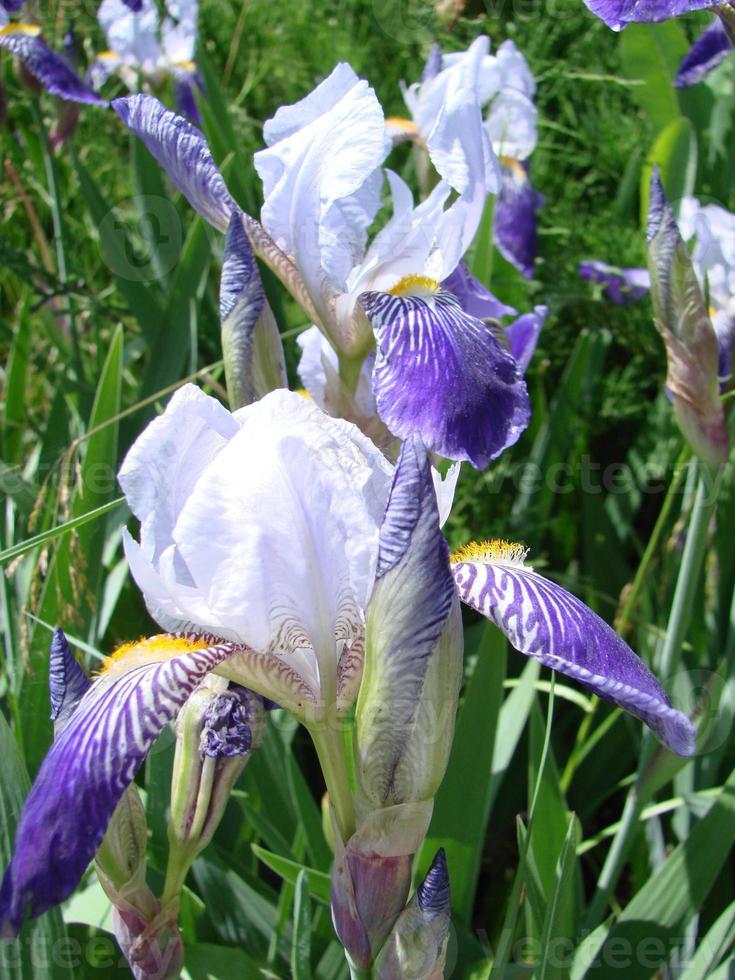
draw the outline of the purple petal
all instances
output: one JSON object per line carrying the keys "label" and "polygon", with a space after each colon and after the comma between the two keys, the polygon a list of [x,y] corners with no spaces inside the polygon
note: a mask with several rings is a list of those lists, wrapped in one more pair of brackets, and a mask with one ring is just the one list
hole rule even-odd
{"label": "purple petal", "polygon": [[113,811],[155,740],[202,678],[234,651],[232,645],[222,644],[153,663],[140,657],[125,671],[122,660],[100,676],[87,693],[47,754],[23,807],[16,834],[14,854],[0,888],[0,936],[9,938],[18,933],[25,916],[37,916],[65,899],[73,891],[100,844]]}
{"label": "purple petal", "polygon": [[476,278],[472,275],[464,262],[460,262],[456,268],[441,284],[442,288],[453,294],[458,300],[463,310],[471,316],[480,319],[491,319],[498,320],[505,316],[517,315],[517,310],[501,302]]}
{"label": "purple petal", "polygon": [[174,94],[176,105],[180,113],[185,116],[196,126],[201,125],[201,118],[194,91],[198,88],[200,92],[204,91],[202,79],[199,72],[178,68],[174,72]]}
{"label": "purple petal", "polygon": [[139,94],[114,100],[112,106],[129,129],[140,138],[157,161],[166,171],[174,184],[184,195],[192,206],[213,226],[224,232],[236,206],[215,163],[203,134],[183,118],[168,110],[155,97]]}
{"label": "purple petal", "polygon": [[589,10],[600,18],[610,27],[615,30],[620,30],[629,23],[638,22],[657,22],[673,18],[689,12],[708,8],[714,5],[713,0],[583,0]]}
{"label": "purple petal", "polygon": [[517,362],[521,374],[525,374],[535,349],[549,309],[544,305],[537,305],[533,311],[522,315],[505,329],[511,353]]}
{"label": "purple petal", "polygon": [[437,42],[433,44],[428,56],[422,73],[421,82],[423,85],[438,75],[442,67],[442,54],[440,44]]}
{"label": "purple petal", "polygon": [[547,666],[581,682],[601,697],[616,704],[645,722],[665,745],[680,755],[691,755],[695,750],[695,729],[686,715],[672,708],[668,697],[646,665],[606,623],[575,596],[512,558],[503,560],[492,553],[492,547],[471,546],[455,556],[453,569],[461,600],[494,621],[516,649]]}
{"label": "purple petal", "polygon": [[713,326],[717,337],[718,347],[718,375],[721,386],[730,380],[732,373],[732,358],[735,347],[735,316],[726,309],[715,313],[712,319]]}
{"label": "purple petal", "polygon": [[485,323],[464,313],[454,295],[441,290],[431,297],[401,296],[375,292],[363,293],[360,299],[375,332],[378,351],[372,380],[379,415],[392,432],[403,439],[416,431],[429,448],[452,460],[467,460],[480,469],[518,439],[530,420],[530,406],[527,391],[514,358],[503,348]]}
{"label": "purple petal", "polygon": [[143,0],[123,0],[123,3],[134,13],[138,13],[142,11],[143,5]]}
{"label": "purple petal", "polygon": [[17,12],[26,0],[0,0],[0,5],[7,13],[12,14]]}
{"label": "purple petal", "polygon": [[253,740],[252,726],[253,720],[253,702],[257,701],[261,716],[263,700],[260,696],[238,685],[233,684],[209,703],[204,713],[200,749],[202,755],[212,758],[230,758],[247,754],[251,751]]}
{"label": "purple petal", "polygon": [[57,628],[53,634],[50,648],[49,671],[49,684],[51,708],[51,719],[55,724],[55,729],[57,733],[64,727],[90,686],[89,680],[72,653],[62,628]]}
{"label": "purple petal", "polygon": [[544,200],[543,196],[534,190],[527,176],[526,168],[517,163],[514,167],[502,167],[502,187],[495,203],[494,222],[494,239],[500,253],[526,277],[531,279],[537,251],[536,213],[542,207]]}
{"label": "purple petal", "polygon": [[675,80],[675,87],[680,88],[689,87],[699,82],[720,63],[733,49],[732,43],[721,21],[715,19],[711,25],[706,29],[694,43],[680,64]]}
{"label": "purple petal", "polygon": [[36,29],[21,25],[9,24],[0,31],[0,48],[7,50],[21,61],[28,70],[49,93],[71,101],[108,106],[108,101],[102,98],[81,80],[64,60],[47,46],[37,34]]}
{"label": "purple petal", "polygon": [[579,264],[578,273],[583,279],[601,284],[605,287],[603,291],[607,299],[617,305],[623,305],[643,299],[650,291],[650,275],[647,269],[641,268],[617,268],[596,260],[584,260]]}
{"label": "purple petal", "polygon": [[450,883],[444,849],[440,847],[422,883],[416,892],[417,905],[426,918],[432,919],[441,915],[449,917],[450,907]]}

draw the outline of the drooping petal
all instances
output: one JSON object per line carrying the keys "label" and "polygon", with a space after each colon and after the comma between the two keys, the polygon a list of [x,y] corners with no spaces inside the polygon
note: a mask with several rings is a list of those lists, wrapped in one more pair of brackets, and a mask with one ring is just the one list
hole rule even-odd
{"label": "drooping petal", "polygon": [[717,467],[728,459],[729,443],[723,408],[719,393],[719,352],[717,338],[686,246],[679,232],[673,211],[667,201],[656,169],[653,171],[649,198],[648,251],[655,325],[662,336],[666,347],[668,368],[666,383],[673,399],[675,415],[683,434],[694,450],[708,465]]}
{"label": "drooping petal", "polygon": [[497,320],[503,317],[517,314],[516,309],[503,303],[498,299],[476,278],[470,273],[466,263],[460,262],[452,273],[441,283],[442,289],[446,290],[455,295],[464,311],[471,316],[480,319],[490,319]]}
{"label": "drooping petal", "polygon": [[167,109],[155,97],[139,94],[114,100],[112,106],[129,129],[138,136],[192,206],[213,226],[224,232],[236,206],[214,161],[203,134],[186,120]]}
{"label": "drooping petal", "polygon": [[19,59],[30,72],[49,93],[71,101],[100,105],[108,105],[107,100],[102,99],[96,92],[83,82],[63,59],[46,45],[39,35],[41,29],[34,25],[16,24],[11,23],[0,29],[0,48],[8,51]]}
{"label": "drooping petal", "polygon": [[220,314],[222,330],[222,346],[228,392],[233,410],[255,401],[276,388],[287,387],[286,369],[279,331],[270,307],[266,299],[256,261],[241,220],[241,214],[238,210],[232,216],[227,234],[220,287]]}
{"label": "drooping petal", "polygon": [[358,793],[364,802],[363,811],[432,799],[443,777],[451,745],[462,670],[462,636],[459,606],[449,566],[447,545],[441,533],[432,473],[425,447],[416,435],[403,444],[381,528],[376,579],[367,613],[365,666],[355,713],[354,753]]}
{"label": "drooping petal", "polygon": [[636,302],[647,296],[650,291],[650,274],[646,268],[618,268],[596,260],[584,260],[579,264],[578,271],[580,277],[589,281],[602,284],[605,297],[617,305],[624,305],[630,302]]}
{"label": "drooping petal", "polygon": [[440,290],[432,295],[395,295],[372,292],[364,293],[360,299],[375,332],[378,352],[372,381],[379,414],[394,435],[404,438],[416,431],[428,447],[451,460],[468,460],[480,469],[518,439],[531,418],[528,395],[514,358],[503,348],[486,324],[464,313],[454,295]]}
{"label": "drooping petal", "polygon": [[547,666],[579,681],[603,698],[614,703],[644,721],[666,746],[681,755],[691,755],[695,749],[695,729],[688,717],[673,708],[665,692],[646,665],[606,623],[575,596],[523,564],[523,549],[503,542],[487,542],[483,545],[468,546],[453,556],[452,567],[461,600],[494,621],[516,649]]}
{"label": "drooping petal", "polygon": [[675,78],[675,87],[680,88],[689,87],[699,82],[725,59],[733,49],[732,43],[723,25],[719,19],[715,19],[712,23],[699,37],[694,43],[680,65]]}
{"label": "drooping petal", "polygon": [[196,97],[196,90],[203,92],[203,83],[200,75],[196,68],[174,68],[174,94],[176,105],[180,113],[187,117],[195,125],[200,125],[201,119]]}
{"label": "drooping petal", "polygon": [[527,278],[532,277],[537,248],[536,212],[543,206],[544,197],[534,190],[528,177],[526,168],[516,162],[513,166],[503,166],[503,181],[500,193],[496,199],[494,217],[494,240],[503,257],[513,265]]}
{"label": "drooping petal", "polygon": [[640,22],[657,22],[674,18],[693,11],[705,9],[714,6],[713,0],[583,0],[589,10],[603,20],[611,29],[619,31],[629,23]]}
{"label": "drooping petal", "polygon": [[37,916],[65,899],[76,886],[99,845],[114,809],[157,737],[202,678],[233,652],[229,644],[207,647],[169,637],[139,643],[96,680],[49,751],[28,796],[18,824],[13,857],[0,888],[0,936],[9,937],[16,935],[26,915]]}
{"label": "drooping petal", "polygon": [[511,353],[517,362],[521,374],[525,374],[536,347],[540,333],[543,328],[548,311],[547,307],[543,305],[537,305],[533,311],[522,315],[506,328],[505,332]]}
{"label": "drooping petal", "polygon": [[90,682],[71,651],[65,635],[61,627],[54,630],[50,648],[49,669],[49,685],[51,709],[51,719],[54,723],[55,732],[59,732],[68,722],[79,702],[90,687]]}

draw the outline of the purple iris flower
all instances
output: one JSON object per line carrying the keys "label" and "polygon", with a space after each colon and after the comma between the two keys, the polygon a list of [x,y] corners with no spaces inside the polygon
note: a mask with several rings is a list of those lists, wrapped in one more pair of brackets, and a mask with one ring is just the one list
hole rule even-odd
{"label": "purple iris flower", "polygon": [[513,161],[512,165],[502,166],[502,180],[501,189],[495,203],[494,222],[494,238],[500,254],[527,278],[531,278],[537,251],[537,227],[536,214],[543,205],[544,199],[543,195],[534,190],[528,177],[528,165]]}
{"label": "purple iris flower", "polygon": [[733,49],[733,45],[725,28],[720,20],[715,19],[698,38],[680,64],[675,80],[675,87],[684,88],[698,83],[710,72],[722,62]]}
{"label": "purple iris flower", "polygon": [[578,272],[581,277],[589,281],[602,284],[605,297],[616,305],[623,305],[643,299],[650,291],[650,274],[646,268],[618,268],[596,260],[584,260],[579,265]]}
{"label": "purple iris flower", "polygon": [[18,24],[9,24],[0,31],[0,48],[7,50],[21,61],[25,67],[49,93],[71,101],[101,105],[108,105],[107,100],[103,99],[79,78],[64,58],[52,50],[40,37],[40,29],[32,25]]}
{"label": "purple iris flower", "polygon": [[657,22],[674,18],[690,12],[709,8],[715,6],[714,0],[583,0],[589,10],[603,20],[612,29],[618,31],[630,23]]}

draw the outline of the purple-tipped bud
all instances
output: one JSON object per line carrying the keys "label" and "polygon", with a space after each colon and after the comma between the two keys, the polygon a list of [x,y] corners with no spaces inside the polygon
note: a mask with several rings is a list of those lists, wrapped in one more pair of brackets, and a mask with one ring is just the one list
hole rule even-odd
{"label": "purple-tipped bud", "polygon": [[51,716],[57,736],[71,716],[77,705],[90,686],[90,682],[72,653],[63,630],[58,626],[54,631],[50,647],[49,662],[49,689],[51,709]]}
{"label": "purple-tipped bud", "polygon": [[450,919],[450,891],[448,871],[444,851],[440,848],[424,880],[407,906],[398,919],[379,958],[376,974],[379,980],[404,980],[408,978],[442,978],[443,974]]}
{"label": "purple-tipped bud", "polygon": [[662,335],[666,347],[668,367],[666,385],[671,394],[677,421],[682,432],[694,451],[708,465],[717,467],[726,461],[729,447],[723,409],[719,393],[719,352],[717,336],[707,312],[704,299],[685,244],[680,234],[673,211],[665,196],[658,172],[655,167],[651,180],[648,221],[648,255],[655,326]]}

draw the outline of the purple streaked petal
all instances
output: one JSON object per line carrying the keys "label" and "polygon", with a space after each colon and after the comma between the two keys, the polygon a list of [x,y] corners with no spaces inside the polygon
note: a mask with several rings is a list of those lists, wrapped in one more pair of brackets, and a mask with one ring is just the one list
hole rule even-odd
{"label": "purple streaked petal", "polygon": [[531,279],[537,251],[537,241],[536,214],[544,202],[543,196],[534,190],[527,175],[527,168],[517,163],[514,167],[502,167],[503,177],[500,192],[495,202],[494,223],[494,239],[500,253],[526,277]]}
{"label": "purple streaked petal", "polygon": [[452,566],[460,597],[467,604],[492,620],[505,634],[516,649],[547,666],[579,681],[605,700],[611,701],[645,722],[665,745],[680,755],[691,755],[695,750],[695,729],[687,716],[672,708],[668,696],[645,664],[603,620],[576,597],[526,566],[480,554],[463,558],[461,552]]}
{"label": "purple streaked petal", "polygon": [[252,249],[243,225],[241,212],[237,211],[232,214],[226,237],[225,250],[220,287],[220,312],[222,327],[222,344],[228,390],[233,409],[252,403],[274,389],[288,387],[283,351],[279,331],[264,292],[260,275]]}
{"label": "purple streaked petal", "polygon": [[721,63],[728,54],[733,50],[733,46],[725,28],[719,19],[715,19],[704,31],[693,44],[679,66],[674,83],[677,88],[685,88],[698,83],[710,72]]}
{"label": "purple streaked petal", "polygon": [[48,752],[23,807],[16,834],[14,854],[0,888],[0,937],[12,937],[18,932],[26,915],[37,916],[65,899],[73,891],[100,844],[114,809],[157,737],[202,678],[233,652],[232,645],[222,644],[160,661],[151,663],[151,655],[133,658],[127,667],[122,659],[96,680]]}
{"label": "purple streaked petal", "polygon": [[108,106],[108,101],[102,98],[80,79],[63,58],[49,48],[37,33],[37,29],[23,25],[10,24],[0,30],[0,47],[8,51],[19,59],[29,71],[49,93],[71,101]]}
{"label": "purple streaked petal", "polygon": [[470,273],[466,263],[462,261],[457,266],[453,272],[441,283],[442,288],[453,294],[458,300],[463,310],[469,315],[478,319],[492,319],[497,320],[503,317],[518,314],[516,309],[503,303],[498,299],[475,277]]}
{"label": "purple streaked petal", "polygon": [[152,96],[138,94],[113,100],[112,106],[127,127],[140,138],[157,161],[168,174],[175,186],[182,192],[189,202],[208,222],[221,231],[226,231],[231,216],[236,206],[215,163],[205,138],[198,129],[182,117],[170,111]]}
{"label": "purple streaked petal", "polygon": [[253,723],[262,723],[263,707],[263,699],[258,695],[238,685],[232,684],[227,690],[211,700],[204,711],[200,750],[202,755],[215,759],[236,757],[248,754],[253,747]]}
{"label": "purple streaked petal", "polygon": [[452,460],[467,460],[480,469],[518,439],[530,420],[529,397],[514,358],[505,350],[485,323],[464,313],[455,296],[442,290],[431,297],[401,296],[375,292],[363,293],[360,300],[374,330],[378,350],[373,377],[373,386],[379,415],[392,432],[403,439],[415,431],[431,449]]}
{"label": "purple streaked petal", "polygon": [[712,321],[718,341],[718,374],[721,386],[730,380],[732,373],[732,358],[735,347],[735,314],[729,309],[715,312]]}
{"label": "purple streaked petal", "polygon": [[522,315],[506,328],[505,332],[511,353],[517,362],[521,374],[525,374],[535,349],[549,309],[544,305],[538,305],[530,312]]}
{"label": "purple streaked petal", "polygon": [[583,0],[589,10],[604,21],[613,30],[622,30],[628,23],[657,22],[674,18],[692,11],[701,10],[714,6],[713,0]]}
{"label": "purple streaked petal", "polygon": [[650,291],[650,274],[646,268],[618,268],[596,260],[585,260],[579,263],[578,272],[580,277],[589,281],[602,284],[605,297],[616,305],[624,305],[631,302],[636,302],[647,296]]}
{"label": "purple streaked petal", "polygon": [[65,635],[61,627],[54,630],[50,648],[49,671],[49,686],[51,709],[51,720],[57,733],[65,726],[79,703],[91,685],[89,680],[71,651]]}

